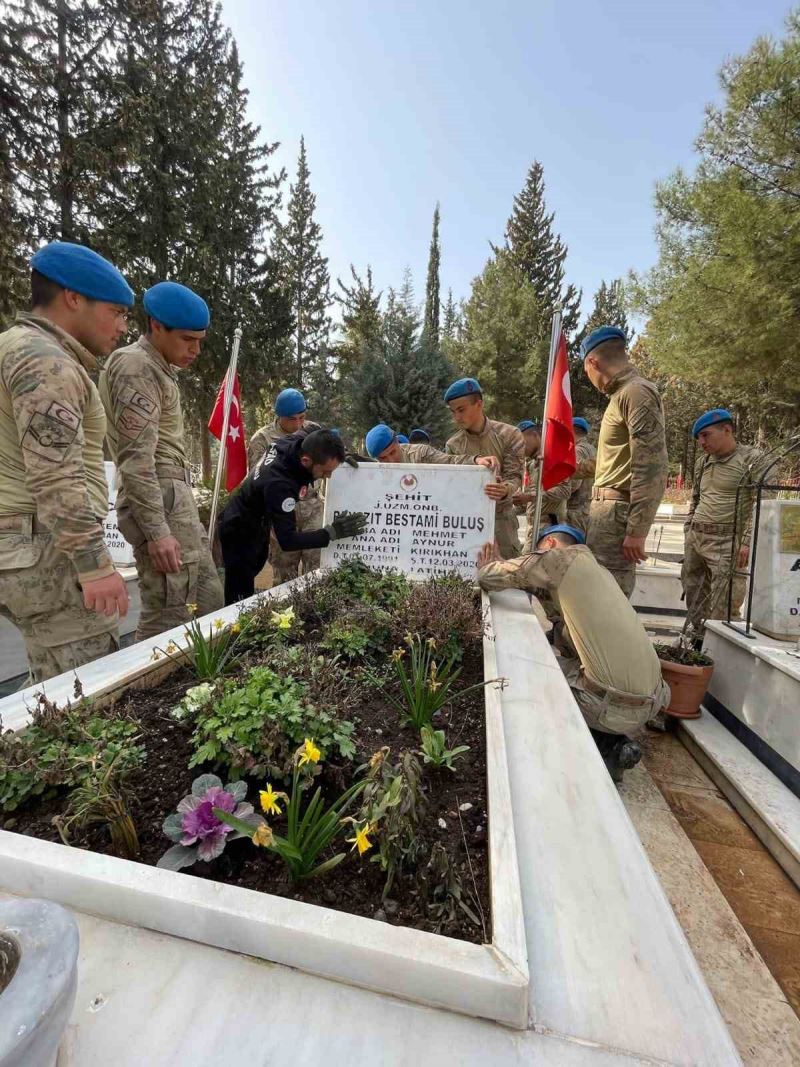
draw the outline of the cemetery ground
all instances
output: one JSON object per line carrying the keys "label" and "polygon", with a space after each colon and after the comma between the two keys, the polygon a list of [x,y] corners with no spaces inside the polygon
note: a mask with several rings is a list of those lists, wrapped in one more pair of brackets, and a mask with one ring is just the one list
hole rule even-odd
{"label": "cemetery ground", "polygon": [[[215,649],[196,639],[192,662],[168,644],[161,652],[165,664],[176,668],[151,689],[135,688],[107,709],[80,702],[68,710],[40,700],[30,731],[0,740],[0,828],[143,862],[187,869],[193,875],[481,943],[491,940],[487,861],[487,816],[481,608],[477,593],[457,577],[412,586],[399,575],[382,576],[353,562],[298,590],[283,604],[267,601],[241,616],[239,632],[209,633]],[[252,834],[275,835],[275,843],[259,848]],[[225,824],[226,814],[247,823]],[[301,823],[289,826],[295,810]]]}

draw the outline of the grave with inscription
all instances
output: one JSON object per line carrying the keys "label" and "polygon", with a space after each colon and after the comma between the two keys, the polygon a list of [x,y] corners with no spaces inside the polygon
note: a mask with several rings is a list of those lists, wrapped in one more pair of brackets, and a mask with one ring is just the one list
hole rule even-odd
{"label": "grave with inscription", "polygon": [[117,493],[115,464],[108,462],[104,463],[106,479],[109,489],[109,509],[104,522],[104,541],[114,563],[120,566],[131,566],[134,562],[133,548],[120,531],[117,523],[116,500]]}
{"label": "grave with inscription", "polygon": [[369,515],[367,531],[362,537],[334,542],[322,552],[322,567],[332,567],[347,559],[357,557],[372,568],[401,571],[416,581],[456,572],[467,579],[475,578],[477,551],[493,536],[495,504],[482,491],[494,476],[484,468],[468,465],[396,464],[364,463],[356,470],[346,466],[338,468],[326,485],[325,523],[329,523],[342,511],[364,511]]}

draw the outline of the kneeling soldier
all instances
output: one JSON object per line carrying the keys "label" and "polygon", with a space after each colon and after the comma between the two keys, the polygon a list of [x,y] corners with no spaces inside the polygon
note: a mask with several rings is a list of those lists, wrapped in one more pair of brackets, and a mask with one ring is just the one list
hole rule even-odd
{"label": "kneeling soldier", "polygon": [[190,366],[198,355],[210,321],[206,303],[192,290],[173,282],[160,282],[143,294],[148,330],[134,344],[114,352],[100,376],[100,391],[108,417],[108,442],[117,467],[120,487],[117,503],[119,529],[134,549],[142,607],[136,636],[139,641],[190,620],[189,604],[201,616],[222,607],[223,593],[206,534],[201,524],[191,487],[177,372]]}
{"label": "kneeling soldier", "polygon": [[668,705],[670,693],[662,678],[658,657],[637,615],[612,575],[595,560],[580,531],[563,524],[544,529],[533,554],[502,562],[495,545],[486,544],[479,555],[479,585],[488,590],[518,588],[528,591],[545,590],[550,594],[564,622],[564,638],[569,656],[562,665],[568,682],[614,781],[621,781],[623,771],[635,765],[641,758],[640,746],[628,736],[641,731],[647,721]]}

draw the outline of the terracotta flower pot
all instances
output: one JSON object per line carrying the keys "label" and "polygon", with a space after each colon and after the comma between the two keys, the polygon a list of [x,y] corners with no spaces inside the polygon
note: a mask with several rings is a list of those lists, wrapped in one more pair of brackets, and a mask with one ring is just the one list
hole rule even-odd
{"label": "terracotta flower pot", "polygon": [[678,718],[691,719],[700,717],[700,705],[707,690],[714,668],[713,664],[705,666],[690,666],[660,659],[662,675],[671,692],[670,705],[665,709],[666,713]]}

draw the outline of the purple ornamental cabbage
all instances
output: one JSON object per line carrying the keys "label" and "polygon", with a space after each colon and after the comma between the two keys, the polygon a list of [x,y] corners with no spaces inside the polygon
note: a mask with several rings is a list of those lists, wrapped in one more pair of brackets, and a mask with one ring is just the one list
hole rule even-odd
{"label": "purple ornamental cabbage", "polygon": [[175,843],[159,860],[157,866],[176,871],[200,861],[210,861],[221,855],[228,839],[232,840],[246,836],[221,821],[212,811],[215,806],[255,826],[262,821],[250,803],[243,803],[247,788],[246,783],[241,781],[223,786],[217,775],[205,774],[193,780],[191,793],[179,802],[176,812],[167,817],[163,824],[163,833]]}

